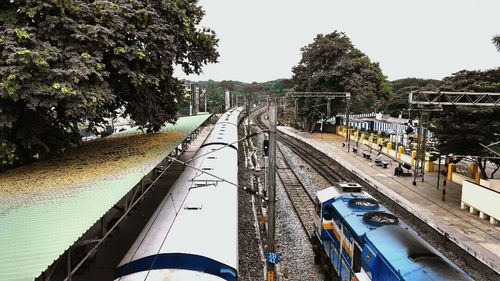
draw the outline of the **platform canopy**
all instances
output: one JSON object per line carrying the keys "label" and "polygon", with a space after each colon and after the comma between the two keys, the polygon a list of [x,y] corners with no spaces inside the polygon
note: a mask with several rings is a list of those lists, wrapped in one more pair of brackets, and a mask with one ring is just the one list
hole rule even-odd
{"label": "platform canopy", "polygon": [[176,125],[169,124],[163,127],[160,133],[144,134],[135,127],[106,138],[88,142],[79,147],[69,151],[59,158],[38,162],[5,172],[0,175],[0,280],[33,280],[43,272],[84,234],[146,175],[188,136],[211,116],[207,114],[180,118]]}

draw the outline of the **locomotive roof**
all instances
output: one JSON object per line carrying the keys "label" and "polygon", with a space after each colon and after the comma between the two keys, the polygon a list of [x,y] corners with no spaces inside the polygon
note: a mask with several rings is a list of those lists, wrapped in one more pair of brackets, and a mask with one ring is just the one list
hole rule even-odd
{"label": "locomotive roof", "polygon": [[366,194],[358,194],[350,193],[337,197],[336,200],[332,204],[334,208],[339,215],[344,220],[346,225],[350,230],[356,237],[359,242],[362,236],[368,232],[378,227],[367,223],[363,220],[363,216],[367,213],[376,211],[379,212],[390,213],[385,207],[378,203],[378,207],[372,209],[368,209],[354,208],[349,206],[348,202],[352,199],[373,199],[372,197]]}
{"label": "locomotive roof", "polygon": [[366,233],[366,241],[379,252],[382,257],[393,267],[394,271],[399,273],[403,279],[408,281],[445,280],[470,280],[454,265],[446,261],[444,257],[419,237],[415,233],[400,226],[391,225],[387,225]]}

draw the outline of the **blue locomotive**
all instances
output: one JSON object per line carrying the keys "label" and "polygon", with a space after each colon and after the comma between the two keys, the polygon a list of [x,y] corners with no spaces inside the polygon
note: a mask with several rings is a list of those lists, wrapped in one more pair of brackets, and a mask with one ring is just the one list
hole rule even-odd
{"label": "blue locomotive", "polygon": [[445,280],[473,280],[435,249],[418,236],[416,232],[381,205],[372,197],[361,191],[361,186],[355,183],[344,183],[334,187],[330,187],[318,192],[316,199],[317,216],[315,220],[315,262],[319,263],[323,262],[333,265],[330,266],[334,280],[351,281],[379,281],[405,280],[418,281]]}

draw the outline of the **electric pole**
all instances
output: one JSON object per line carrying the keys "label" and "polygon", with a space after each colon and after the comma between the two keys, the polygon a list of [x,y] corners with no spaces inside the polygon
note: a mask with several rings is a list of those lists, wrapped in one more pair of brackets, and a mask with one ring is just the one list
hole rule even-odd
{"label": "electric pole", "polygon": [[267,256],[269,257],[267,260],[267,281],[276,281],[276,264],[279,258],[275,250],[275,213],[276,191],[276,134],[277,112],[276,98],[272,97],[269,107],[269,155],[268,162],[269,160],[268,185],[268,243]]}

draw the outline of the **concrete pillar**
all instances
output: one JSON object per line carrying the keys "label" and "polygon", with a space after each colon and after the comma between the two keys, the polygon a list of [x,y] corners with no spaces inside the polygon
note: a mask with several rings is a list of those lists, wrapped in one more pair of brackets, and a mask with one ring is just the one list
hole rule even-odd
{"label": "concrete pillar", "polygon": [[494,218],[492,217],[490,217],[490,224],[497,224],[498,221]]}
{"label": "concrete pillar", "polygon": [[382,142],[382,138],[378,138],[377,141],[377,146],[379,146]]}
{"label": "concrete pillar", "polygon": [[471,173],[473,176],[474,178],[475,176],[475,175],[478,171],[478,165],[476,163],[472,163],[471,165],[470,163],[470,169]]}
{"label": "concrete pillar", "polygon": [[485,215],[481,210],[479,213],[479,217],[482,219],[486,219],[487,217],[486,213]]}
{"label": "concrete pillar", "polygon": [[455,164],[451,163],[448,166],[448,172],[447,177],[448,181],[452,181],[452,175],[455,170]]}
{"label": "concrete pillar", "polygon": [[463,202],[461,202],[461,209],[463,210],[467,209],[467,205]]}
{"label": "concrete pillar", "polygon": [[365,139],[365,135],[366,134],[362,133],[360,139],[360,144],[363,144]]}
{"label": "concrete pillar", "polygon": [[476,214],[477,212],[477,211],[474,207],[470,206],[469,209],[469,213],[472,214]]}
{"label": "concrete pillar", "polygon": [[399,146],[398,148],[397,159],[401,160],[401,155],[402,155],[404,151],[404,147],[403,146]]}
{"label": "concrete pillar", "polygon": [[413,168],[415,164],[416,151],[414,150],[411,151],[411,157],[410,164]]}
{"label": "concrete pillar", "polygon": [[434,163],[429,161],[426,161],[426,171],[429,172],[433,172],[434,170]]}
{"label": "concrete pillar", "polygon": [[371,148],[373,140],[373,135],[371,136],[370,137],[368,141],[368,144]]}
{"label": "concrete pillar", "polygon": [[386,154],[389,155],[390,151],[392,148],[392,143],[390,142],[388,142],[386,148]]}
{"label": "concrete pillar", "polygon": [[478,170],[474,175],[473,173],[474,179],[476,184],[480,184],[481,176],[481,174]]}

